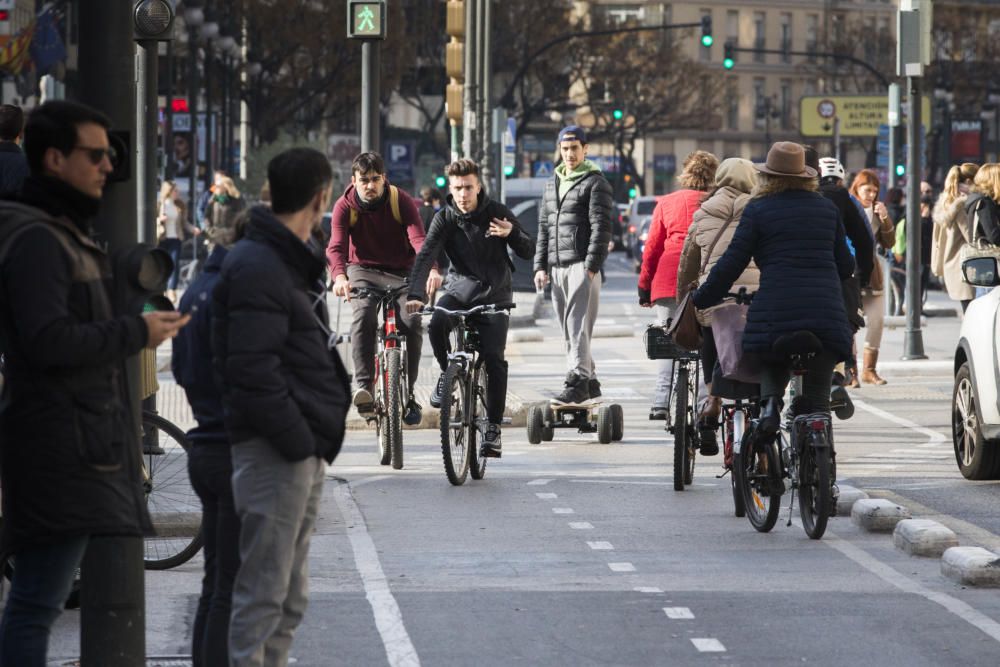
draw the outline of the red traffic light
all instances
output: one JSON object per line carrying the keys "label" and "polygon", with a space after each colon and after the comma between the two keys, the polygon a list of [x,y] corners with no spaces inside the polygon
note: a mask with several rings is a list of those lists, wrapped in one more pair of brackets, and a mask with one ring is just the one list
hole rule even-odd
{"label": "red traffic light", "polygon": [[10,11],[8,10],[0,10],[0,21],[9,21],[10,19]]}
{"label": "red traffic light", "polygon": [[189,112],[188,100],[184,97],[174,97],[171,102],[171,108],[173,112],[178,113],[185,113]]}

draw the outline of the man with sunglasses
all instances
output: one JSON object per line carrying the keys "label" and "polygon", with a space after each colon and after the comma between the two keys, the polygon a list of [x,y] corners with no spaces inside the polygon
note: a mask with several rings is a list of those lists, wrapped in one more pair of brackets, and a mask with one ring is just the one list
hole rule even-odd
{"label": "man with sunglasses", "polygon": [[0,345],[5,358],[3,399],[0,403],[0,474],[3,491],[3,527],[0,556],[15,556],[16,566],[0,629],[0,665],[45,665],[49,631],[62,609],[90,539],[97,536],[142,536],[153,531],[144,500],[136,439],[130,435],[122,362],[145,348],[152,349],[176,335],[190,318],[177,313],[118,314],[113,306],[111,261],[93,236],[91,222],[100,208],[103,191],[112,167],[108,133],[109,121],[96,110],[68,101],[53,101],[36,108],[28,117],[23,144],[31,172],[15,201],[0,201]]}

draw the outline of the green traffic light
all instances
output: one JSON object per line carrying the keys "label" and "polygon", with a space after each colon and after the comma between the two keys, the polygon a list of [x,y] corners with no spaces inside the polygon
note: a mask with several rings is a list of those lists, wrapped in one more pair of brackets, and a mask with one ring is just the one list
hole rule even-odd
{"label": "green traffic light", "polygon": [[905,165],[901,164],[897,164],[895,167],[895,172],[897,176],[901,177],[905,175],[906,169]]}
{"label": "green traffic light", "polygon": [[510,177],[514,175],[516,169],[512,166],[505,166],[504,169],[504,174],[506,177]]}
{"label": "green traffic light", "polygon": [[624,114],[623,110],[619,109],[614,109],[612,114],[614,119],[616,120],[620,120],[623,118]]}
{"label": "green traffic light", "polygon": [[714,40],[713,35],[707,34],[702,36],[701,40],[703,47],[710,47],[714,44]]}
{"label": "green traffic light", "polygon": [[637,195],[637,190],[634,186],[628,190],[628,195],[630,199],[634,199]]}
{"label": "green traffic light", "polygon": [[735,64],[735,62],[733,58],[726,58],[723,60],[723,64],[724,68],[728,70],[733,68]]}
{"label": "green traffic light", "polygon": [[438,188],[444,188],[447,183],[447,179],[442,175],[438,175],[435,180],[435,183]]}

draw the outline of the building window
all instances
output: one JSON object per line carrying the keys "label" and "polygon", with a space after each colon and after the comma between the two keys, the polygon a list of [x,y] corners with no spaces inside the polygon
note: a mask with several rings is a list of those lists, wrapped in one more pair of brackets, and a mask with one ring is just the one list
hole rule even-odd
{"label": "building window", "polygon": [[730,78],[727,83],[726,104],[726,108],[727,128],[731,130],[739,130],[739,104],[738,81],[734,78]]}
{"label": "building window", "polygon": [[780,16],[780,43],[779,48],[784,52],[781,57],[782,63],[791,63],[790,51],[792,50],[792,15],[789,13],[782,13]]}
{"label": "building window", "polygon": [[603,12],[603,18],[607,24],[616,25],[621,25],[629,23],[636,24],[642,24],[645,20],[645,6],[640,4],[628,4],[626,5],[611,5],[599,6],[599,11]]}
{"label": "building window", "polygon": [[757,129],[765,129],[766,109],[765,78],[755,78],[753,83],[754,115],[754,127]]}
{"label": "building window", "polygon": [[[808,14],[806,17],[806,40],[805,51],[812,53],[819,52],[819,16],[816,14]],[[815,56],[807,56],[808,62],[815,62]]]}
{"label": "building window", "polygon": [[787,79],[782,79],[780,89],[780,100],[781,126],[784,130],[792,126],[792,85],[791,81]]}
{"label": "building window", "polygon": [[[766,48],[766,16],[765,12],[754,12],[754,48],[760,50]],[[754,57],[754,61],[760,63],[765,62],[765,54],[759,52],[755,52]]]}

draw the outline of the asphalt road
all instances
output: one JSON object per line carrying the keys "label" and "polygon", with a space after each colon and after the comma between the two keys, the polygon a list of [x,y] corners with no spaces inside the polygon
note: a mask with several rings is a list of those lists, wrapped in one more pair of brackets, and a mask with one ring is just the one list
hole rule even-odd
{"label": "asphalt road", "polygon": [[[311,556],[311,603],[292,650],[297,665],[793,665],[996,665],[1000,654],[1000,599],[995,590],[962,587],[941,576],[939,559],[911,557],[893,547],[891,536],[864,532],[845,517],[833,518],[823,540],[810,541],[798,525],[786,526],[787,504],[774,531],[764,535],[733,515],[728,478],[718,479],[720,457],[698,459],[693,486],[682,492],[672,491],[671,440],[660,423],[646,420],[656,365],[645,359],[640,334],[651,313],[634,306],[635,278],[619,253],[611,261],[598,329],[607,334],[629,330],[635,335],[597,338],[594,348],[606,399],[624,405],[626,434],[621,444],[599,445],[594,435],[558,430],[554,442],[530,446],[523,427],[504,429],[502,460],[490,462],[485,479],[453,488],[444,477],[437,431],[405,431],[405,468],[399,472],[378,465],[373,431],[349,431],[342,454],[331,468]],[[963,545],[987,546],[1000,554],[999,485],[964,481],[956,469],[948,428],[951,379],[944,367],[958,334],[958,318],[930,318],[924,342],[932,362],[921,368],[895,362],[902,348],[902,330],[887,330],[882,355],[888,386],[854,391],[859,407],[853,420],[835,423],[839,481],[907,505],[917,518],[934,518],[954,529]],[[147,573],[147,642],[149,656],[177,656],[177,662],[153,661],[149,664],[185,664],[202,563],[200,557],[172,571]],[[541,400],[558,390],[565,372],[558,334],[551,321],[541,321],[542,341],[510,344],[510,390],[525,400]],[[61,617],[51,651],[57,665],[77,654],[78,614],[70,611]]]}

